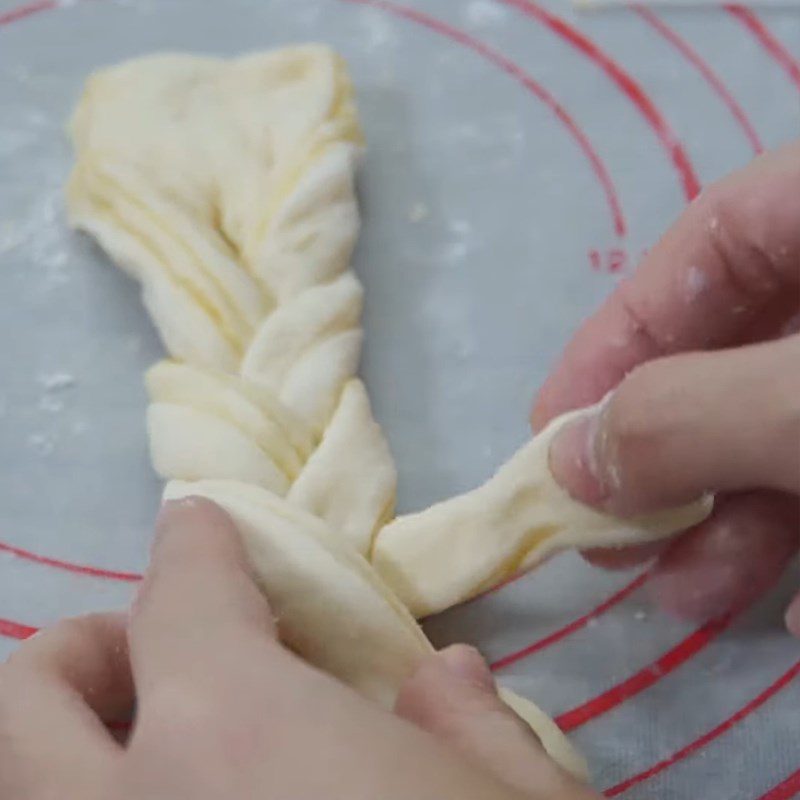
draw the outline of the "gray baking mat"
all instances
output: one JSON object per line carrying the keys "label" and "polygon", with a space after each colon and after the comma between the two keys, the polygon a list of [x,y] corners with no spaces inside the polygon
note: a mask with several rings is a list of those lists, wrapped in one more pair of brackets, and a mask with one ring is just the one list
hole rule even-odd
{"label": "gray baking mat", "polygon": [[[400,466],[400,509],[415,509],[479,483],[526,438],[529,400],[575,325],[602,299],[702,185],[797,133],[800,120],[800,21],[797,16],[732,8],[709,11],[577,13],[567,4],[443,0],[402,4],[329,0],[126,1],[42,2],[21,9],[0,1],[0,428],[0,634],[0,654],[8,654],[28,630],[67,614],[124,605],[145,565],[150,526],[160,491],[147,463],[141,371],[162,353],[133,287],[88,240],[66,230],[60,191],[71,160],[61,129],[87,74],[98,66],[155,50],[174,49],[227,54],[307,40],[327,41],[345,55],[352,69],[370,149],[359,177],[365,224],[355,264],[367,287],[365,377]],[[791,585],[739,618],[700,628],[665,619],[651,609],[636,574],[603,574],[568,554],[507,588],[428,623],[437,642],[463,639],[478,643],[514,687],[532,696],[570,729],[594,766],[596,784],[631,798],[756,798],[800,767],[796,719],[798,646],[780,631],[780,611]]]}

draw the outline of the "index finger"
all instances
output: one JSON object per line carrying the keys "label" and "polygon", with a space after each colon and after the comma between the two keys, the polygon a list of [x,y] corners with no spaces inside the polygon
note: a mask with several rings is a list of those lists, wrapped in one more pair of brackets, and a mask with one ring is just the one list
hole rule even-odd
{"label": "index finger", "polygon": [[637,365],[657,357],[685,351],[729,347],[773,333],[800,308],[800,141],[763,156],[702,193],[648,254],[632,278],[622,282],[595,315],[580,328],[567,347],[558,365],[542,387],[532,413],[532,424],[538,429],[557,414],[598,401]]}

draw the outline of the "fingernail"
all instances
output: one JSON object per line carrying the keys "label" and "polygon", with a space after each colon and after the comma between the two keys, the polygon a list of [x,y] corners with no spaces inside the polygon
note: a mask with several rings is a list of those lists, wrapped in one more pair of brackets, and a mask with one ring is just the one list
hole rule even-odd
{"label": "fingernail", "polygon": [[571,424],[559,432],[551,443],[549,454],[549,466],[552,474],[558,484],[574,499],[595,507],[604,507],[609,493],[602,476],[598,458],[600,430],[602,414],[600,408],[596,412]]}
{"label": "fingernail", "polygon": [[198,497],[188,496],[183,498],[166,500],[162,504],[159,510],[156,520],[154,534],[151,544],[150,552],[152,556],[163,540],[175,526],[175,522],[178,515],[183,513],[187,509],[193,509],[196,505]]}
{"label": "fingernail", "polygon": [[464,645],[452,645],[439,652],[439,658],[451,674],[459,680],[482,689],[495,693],[496,685],[490,669],[481,655],[475,648]]}

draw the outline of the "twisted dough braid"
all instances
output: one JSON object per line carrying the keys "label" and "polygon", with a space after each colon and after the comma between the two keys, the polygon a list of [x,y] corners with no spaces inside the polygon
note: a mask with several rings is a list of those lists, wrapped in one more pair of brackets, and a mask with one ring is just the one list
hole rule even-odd
{"label": "twisted dough braid", "polygon": [[[554,482],[547,467],[547,445],[566,417],[527,444],[481,489],[393,521],[396,476],[391,455],[356,372],[360,353],[362,288],[349,265],[359,225],[352,175],[361,140],[351,86],[342,60],[324,46],[303,46],[226,61],[182,55],[150,56],[103,70],[90,78],[70,126],[78,158],[67,189],[72,224],[91,233],[122,268],[141,284],[143,300],[171,358],[148,370],[148,430],[154,467],[167,482],[166,498],[205,495],[225,508],[237,523],[259,582],[280,621],[281,637],[305,658],[389,707],[401,683],[433,649],[412,617],[446,608],[565,547],[628,543],[662,537],[701,519],[711,510],[708,499],[661,515],[623,522],[573,502]],[[537,730],[551,755],[581,775],[586,767],[551,721],[531,704],[506,692],[502,697]]]}
{"label": "twisted dough braid", "polygon": [[396,479],[394,464],[379,427],[374,423],[365,389],[355,375],[360,355],[362,287],[348,266],[359,226],[353,187],[353,166],[361,141],[350,84],[342,60],[325,48],[311,45],[230,61],[181,55],[153,56],[99,72],[90,79],[70,126],[79,158],[67,188],[72,223],[92,233],[120,266],[141,282],[144,302],[172,358],[149,371],[148,428],[154,467],[165,480],[233,479],[262,487],[327,521],[364,555],[377,528],[393,514]]}
{"label": "twisted dough braid", "polygon": [[[296,652],[390,708],[399,687],[433,649],[410,613],[367,562],[376,531],[393,515],[396,478],[393,461],[356,371],[360,352],[362,289],[349,264],[359,225],[353,186],[354,159],[361,141],[350,84],[341,60],[325,47],[305,46],[230,61],[174,55],[148,57],[102,71],[91,77],[70,126],[78,159],[67,189],[72,224],[93,234],[115,261],[141,283],[143,300],[172,359],[150,368],[146,379],[149,392],[148,429],[154,467],[167,481],[165,498],[205,495],[225,508],[237,523],[258,580],[280,622],[281,636]],[[532,704],[507,692],[503,698],[536,729],[555,758],[578,775],[585,775],[586,765],[550,720]]]}

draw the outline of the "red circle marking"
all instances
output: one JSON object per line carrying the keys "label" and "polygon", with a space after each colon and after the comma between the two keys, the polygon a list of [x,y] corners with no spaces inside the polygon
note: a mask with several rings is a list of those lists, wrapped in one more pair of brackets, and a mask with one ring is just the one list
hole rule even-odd
{"label": "red circle marking", "polygon": [[695,656],[729,627],[734,615],[727,614],[704,625],[664,654],[654,662],[625,680],[577,707],[563,713],[555,718],[556,723],[566,732],[573,730],[606,713],[653,685]]}
{"label": "red circle marking", "polygon": [[[423,12],[397,4],[388,0],[340,0],[348,3],[369,6],[422,25],[477,53],[514,78],[545,104],[565,127],[588,159],[592,170],[602,186],[612,218],[615,232],[620,237],[626,234],[626,224],[620,201],[607,167],[583,131],[553,95],[511,60],[463,31]],[[0,25],[7,24],[39,12],[56,8],[59,4],[54,0],[42,0],[12,10],[0,16]]]}
{"label": "red circle marking", "polygon": [[764,24],[752,10],[737,4],[727,4],[722,7],[737,19],[748,29],[767,52],[785,71],[794,85],[800,90],[800,64],[785,47]]}
{"label": "red circle marking", "polygon": [[650,571],[645,571],[632,581],[613,594],[592,610],[553,632],[517,651],[502,657],[490,664],[491,670],[500,670],[545,649],[572,634],[584,628],[591,622],[621,602],[641,587],[650,576]]}
{"label": "red circle marking", "polygon": [[720,78],[706,61],[671,27],[649,8],[636,4],[631,7],[641,18],[674,47],[697,69],[712,89],[725,104],[738,124],[742,129],[751,146],[756,154],[763,152],[763,146],[755,129],[747,115]]}
{"label": "red circle marking", "polygon": [[24,640],[34,635],[38,630],[37,628],[12,621],[0,618],[0,636],[21,640]]}
{"label": "red circle marking", "polygon": [[620,201],[609,172],[602,159],[584,132],[564,108],[547,89],[535,80],[516,63],[466,32],[424,12],[386,0],[340,0],[347,3],[375,8],[419,24],[475,52],[516,80],[550,109],[571,135],[590,162],[592,170],[601,184],[610,209],[616,234],[623,237],[626,232],[626,224]]}
{"label": "red circle marking", "polygon": [[757,800],[788,800],[800,793],[800,768],[787,778],[759,798]]}
{"label": "red circle marking", "polygon": [[0,26],[7,25],[39,12],[54,9],[58,6],[56,0],[39,0],[39,2],[33,2],[14,8],[9,11],[0,14]]}
{"label": "red circle marking", "polygon": [[754,698],[725,720],[667,758],[605,790],[604,795],[609,798],[614,797],[651,778],[700,750],[712,741],[730,730],[788,685],[800,672],[800,661],[797,661],[791,668]]}
{"label": "red circle marking", "polygon": [[669,156],[680,178],[684,194],[688,202],[700,192],[700,183],[686,151],[667,121],[649,96],[633,77],[584,34],[562,19],[540,7],[530,0],[499,0],[505,4],[518,9],[525,15],[543,24],[603,70],[636,107],[661,142]]}
{"label": "red circle marking", "polygon": [[[421,12],[383,0],[342,0],[383,9],[421,24],[475,51],[517,80],[550,108],[573,136],[590,161],[593,170],[603,186],[617,233],[622,235],[626,228],[620,204],[606,167],[582,131],[553,96],[511,60],[460,30]],[[699,184],[685,151],[652,101],[632,78],[590,40],[565,22],[527,0],[501,0],[543,23],[600,66],[635,104],[666,148],[680,176],[686,197],[690,199],[699,192]],[[608,711],[656,682],[692,657],[730,625],[731,614],[700,628],[665,654],[653,664],[595,698],[559,716],[556,721],[565,730],[571,730]],[[593,611],[517,654],[506,656],[493,666],[498,669],[533,653],[581,628],[591,619],[631,593],[647,579],[645,573]],[[800,88],[800,68],[791,56],[753,14],[738,6],[729,6],[728,10],[742,20]],[[40,556],[9,546],[1,546],[4,550],[39,563],[80,573],[129,581],[139,580],[140,576],[130,573],[109,571]],[[41,0],[0,15],[0,25],[8,24],[41,11],[57,8],[55,0]],[[793,796],[800,788],[800,770],[760,799],[779,800]],[[36,628],[7,620],[0,620],[0,634],[19,639],[27,638],[36,632]],[[681,751],[681,759],[710,740],[706,735],[691,750]],[[725,731],[742,717],[735,714],[736,719],[727,726]]]}
{"label": "red circle marking", "polygon": [[111,570],[66,561],[45,556],[10,545],[0,541],[0,552],[4,552],[31,562],[71,572],[77,574],[82,574],[102,578],[122,581],[133,582],[141,580],[142,576],[136,573]]}

